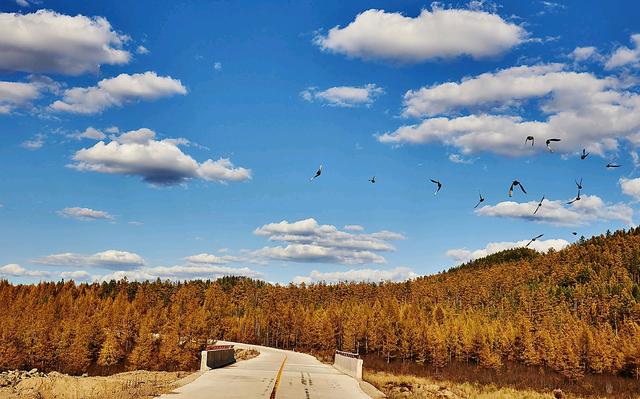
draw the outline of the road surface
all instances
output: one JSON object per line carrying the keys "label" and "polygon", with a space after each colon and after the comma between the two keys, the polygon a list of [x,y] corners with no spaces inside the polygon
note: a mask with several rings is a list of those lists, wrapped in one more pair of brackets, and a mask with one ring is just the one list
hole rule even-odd
{"label": "road surface", "polygon": [[192,382],[172,392],[158,397],[162,399],[265,398],[270,398],[280,370],[282,368],[279,386],[276,391],[276,399],[371,399],[360,389],[358,381],[351,377],[341,373],[331,366],[320,362],[311,355],[261,346],[218,341],[219,344],[234,344],[236,348],[256,349],[261,354],[254,358],[236,363],[226,367],[207,371]]}

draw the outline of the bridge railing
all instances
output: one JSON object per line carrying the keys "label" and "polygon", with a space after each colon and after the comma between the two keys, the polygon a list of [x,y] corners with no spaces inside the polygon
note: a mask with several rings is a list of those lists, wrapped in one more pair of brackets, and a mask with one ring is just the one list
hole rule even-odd
{"label": "bridge railing", "polygon": [[358,359],[360,359],[360,357],[359,353],[348,352],[344,351],[336,350],[335,353],[338,354],[342,356]]}
{"label": "bridge railing", "polygon": [[360,380],[362,379],[362,373],[363,361],[360,357],[358,353],[354,353],[341,351],[336,350],[334,360],[334,367],[340,371],[357,379]]}
{"label": "bridge railing", "polygon": [[205,350],[209,351],[224,350],[229,349],[233,349],[234,347],[234,345],[207,345]]}

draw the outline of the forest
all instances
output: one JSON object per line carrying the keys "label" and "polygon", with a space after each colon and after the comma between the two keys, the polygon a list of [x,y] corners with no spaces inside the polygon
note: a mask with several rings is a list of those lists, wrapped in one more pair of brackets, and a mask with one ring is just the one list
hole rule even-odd
{"label": "forest", "polygon": [[212,281],[171,282],[167,281],[141,282],[115,281],[99,283],[47,282],[31,285],[15,285],[0,280],[0,369],[36,369],[74,374],[108,374],[125,370],[193,370],[199,366],[199,351],[211,340],[223,339],[319,353],[330,353],[335,349],[378,355],[386,361],[425,364],[438,368],[453,362],[463,362],[499,371],[509,362],[552,369],[575,381],[588,374],[609,374],[640,379],[640,228],[583,239],[561,251],[539,254],[526,248],[506,251],[439,273],[405,282],[320,284],[280,286],[240,277],[228,277]]}

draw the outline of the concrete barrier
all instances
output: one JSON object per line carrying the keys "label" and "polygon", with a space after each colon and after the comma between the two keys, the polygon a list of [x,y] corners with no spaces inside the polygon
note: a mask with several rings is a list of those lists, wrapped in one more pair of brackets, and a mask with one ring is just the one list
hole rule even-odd
{"label": "concrete barrier", "polygon": [[209,347],[205,350],[201,352],[201,365],[200,370],[205,371],[211,369],[222,367],[235,362],[235,359],[233,345],[221,345],[219,346],[215,346]]}
{"label": "concrete barrier", "polygon": [[363,360],[359,358],[358,354],[340,351],[336,351],[334,361],[334,367],[345,374],[352,376],[358,380],[362,380],[362,374]]}

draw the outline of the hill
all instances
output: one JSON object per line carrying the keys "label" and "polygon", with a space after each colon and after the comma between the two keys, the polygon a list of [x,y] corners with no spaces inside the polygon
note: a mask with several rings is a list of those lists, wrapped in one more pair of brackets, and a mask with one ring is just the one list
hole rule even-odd
{"label": "hill", "polygon": [[378,355],[389,361],[394,359],[441,368],[452,362],[462,362],[500,371],[508,362],[554,369],[572,381],[588,374],[609,374],[640,378],[640,228],[585,239],[560,251],[541,255],[525,249],[502,252],[438,274],[400,283],[351,283],[278,286],[244,278],[230,277],[215,281],[163,282],[117,282],[84,284],[44,282],[36,285],[13,285],[5,281],[0,282],[0,369],[29,369],[52,370],[75,374],[105,374],[142,368],[150,370],[187,370],[197,368],[200,348],[213,338],[327,353],[335,348]]}

